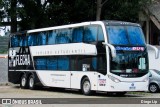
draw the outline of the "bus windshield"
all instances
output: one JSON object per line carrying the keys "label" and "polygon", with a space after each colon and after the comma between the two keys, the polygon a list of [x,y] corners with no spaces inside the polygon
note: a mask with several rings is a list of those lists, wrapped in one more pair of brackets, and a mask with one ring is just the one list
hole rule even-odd
{"label": "bus windshield", "polygon": [[138,26],[106,26],[107,29],[105,30],[107,30],[108,40],[110,44],[117,45],[125,45],[125,46],[127,45],[134,46],[132,45],[137,46],[143,46],[145,45],[144,36],[140,27]]}
{"label": "bus windshield", "polygon": [[117,73],[147,73],[148,71],[148,65],[147,52],[134,51],[130,52],[132,51],[117,51],[117,53],[116,57],[111,59],[111,72],[116,74]]}

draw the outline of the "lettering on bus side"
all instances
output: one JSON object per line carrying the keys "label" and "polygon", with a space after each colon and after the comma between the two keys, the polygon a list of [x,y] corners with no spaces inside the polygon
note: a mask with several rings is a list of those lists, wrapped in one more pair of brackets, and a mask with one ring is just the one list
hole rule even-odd
{"label": "lettering on bus side", "polygon": [[30,55],[26,53],[22,54],[23,53],[19,54],[21,53],[17,54],[17,50],[15,49],[10,49],[9,52],[9,67],[23,66],[26,65],[31,65],[30,59]]}

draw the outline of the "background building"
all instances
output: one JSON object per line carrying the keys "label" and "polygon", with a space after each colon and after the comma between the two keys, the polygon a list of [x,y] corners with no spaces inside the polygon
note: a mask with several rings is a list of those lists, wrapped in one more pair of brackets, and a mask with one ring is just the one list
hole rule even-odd
{"label": "background building", "polygon": [[153,45],[158,45],[159,47],[160,43],[160,0],[152,0],[152,2],[142,9],[144,10],[140,12],[139,16],[140,22],[142,26],[145,36],[146,42]]}

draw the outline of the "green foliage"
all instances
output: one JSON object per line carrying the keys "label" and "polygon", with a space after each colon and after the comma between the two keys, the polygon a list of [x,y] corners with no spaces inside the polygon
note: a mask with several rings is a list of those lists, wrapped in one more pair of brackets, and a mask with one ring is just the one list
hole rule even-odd
{"label": "green foliage", "polygon": [[145,2],[146,4],[147,0],[109,0],[103,8],[102,19],[115,20],[129,21],[133,22],[137,22],[138,20],[138,14],[141,9],[141,6],[142,8]]}
{"label": "green foliage", "polygon": [[[19,23],[20,30],[25,30],[39,28],[52,26],[61,25],[72,23],[75,23],[87,21],[96,20],[96,6],[97,0],[72,0],[74,1],[68,0],[44,0],[44,3],[41,3],[41,0],[17,0],[17,5],[20,5],[16,7],[16,13],[18,18],[21,19]],[[122,20],[126,21],[137,22],[138,20],[138,13],[143,5],[144,4],[149,0],[108,0],[105,5],[103,5],[101,16],[101,20]],[[3,16],[8,17],[12,16],[11,7],[11,0],[4,0],[0,0],[0,5],[1,7],[5,7],[5,11],[0,12],[0,18]],[[5,5],[1,6],[2,1]]]}
{"label": "green foliage", "polygon": [[[20,31],[25,30],[39,28],[52,26],[61,25],[72,23],[75,23],[87,21],[96,20],[96,6],[97,0],[47,0],[43,0],[45,1],[42,5],[41,0],[17,0],[17,7],[14,7],[14,9],[11,8],[11,1],[14,1],[12,0],[0,0],[0,19],[2,22],[2,19],[6,17],[10,19],[12,15],[13,17],[13,10],[16,9],[16,14],[19,19],[21,19],[19,23]],[[101,20],[121,20],[126,21],[137,22],[138,20],[138,14],[142,7],[151,0],[108,0],[105,5],[102,6]],[[6,53],[7,51],[7,45],[8,41],[5,37],[0,37],[0,53]]]}
{"label": "green foliage", "polygon": [[41,4],[39,0],[30,0],[26,1],[22,0],[19,0],[20,4],[24,5],[23,6],[23,8],[21,8],[18,10],[18,14],[19,16],[22,20],[20,23],[21,30],[31,29],[36,28],[52,26],[61,25],[70,23],[74,23],[79,22],[91,20],[93,15],[92,8],[90,8],[91,0],[85,0],[87,1],[81,0],[77,0],[73,1],[67,0],[47,0],[43,3],[45,4]]}

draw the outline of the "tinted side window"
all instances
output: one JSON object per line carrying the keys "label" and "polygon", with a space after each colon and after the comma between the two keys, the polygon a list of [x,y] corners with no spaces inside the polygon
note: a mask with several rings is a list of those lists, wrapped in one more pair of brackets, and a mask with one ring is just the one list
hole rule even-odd
{"label": "tinted side window", "polygon": [[56,37],[56,44],[70,43],[71,41],[71,31],[68,29],[62,29],[64,30],[60,30],[59,29],[58,34]]}
{"label": "tinted side window", "polygon": [[78,28],[74,28],[72,34],[72,43],[78,43],[83,41],[83,37],[84,27],[80,27]]}
{"label": "tinted side window", "polygon": [[71,60],[71,70],[76,71],[96,71],[97,69],[97,61],[96,57],[90,56],[75,56],[77,57],[73,57]]}
{"label": "tinted side window", "polygon": [[56,44],[55,43],[55,39],[57,35],[57,32],[55,31],[49,31],[48,34],[48,45]]}
{"label": "tinted side window", "polygon": [[63,57],[59,57],[58,60],[58,70],[65,70],[65,71],[69,70],[69,58],[66,56],[61,56]]}
{"label": "tinted side window", "polygon": [[45,32],[41,32],[37,34],[37,45],[46,45],[47,39],[47,33]]}
{"label": "tinted side window", "polygon": [[37,43],[36,34],[29,34],[28,37],[28,46],[33,46],[37,45]]}
{"label": "tinted side window", "polygon": [[70,61],[69,56],[52,56],[44,57],[46,56],[42,56],[38,57],[34,57],[34,61],[35,69],[38,70],[56,70],[65,71],[69,71],[70,69]]}
{"label": "tinted side window", "polygon": [[101,26],[99,26],[98,29],[98,42],[103,42],[104,40],[104,36],[103,31]]}
{"label": "tinted side window", "polygon": [[106,58],[105,54],[100,54],[97,56],[75,56],[71,58],[71,70],[74,71],[97,71],[105,75],[107,72],[107,67]]}
{"label": "tinted side window", "polygon": [[11,47],[18,47],[19,45],[19,36],[15,35],[16,36],[12,36],[11,39]]}
{"label": "tinted side window", "polygon": [[19,46],[27,46],[27,36],[23,35],[18,37],[20,38],[20,42],[19,40]]}
{"label": "tinted side window", "polygon": [[50,70],[57,70],[57,58],[55,57],[48,57],[47,60],[47,69]]}
{"label": "tinted side window", "polygon": [[47,67],[45,66],[47,65],[46,62],[46,57],[39,57],[35,58],[35,69],[40,70],[46,70]]}
{"label": "tinted side window", "polygon": [[85,28],[84,37],[84,42],[96,42],[97,40],[97,35],[98,27],[96,26],[89,26]]}

